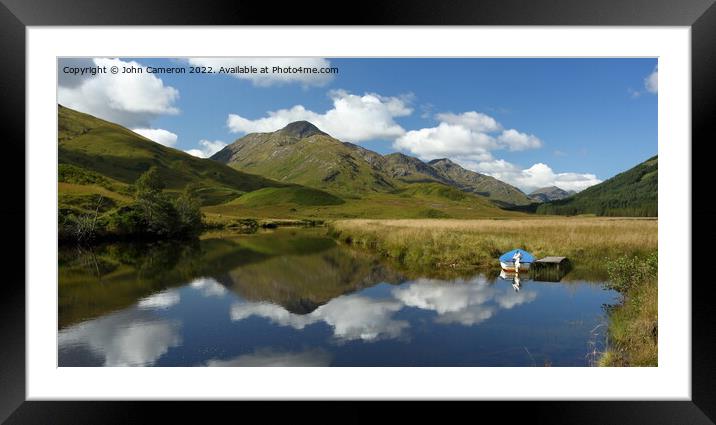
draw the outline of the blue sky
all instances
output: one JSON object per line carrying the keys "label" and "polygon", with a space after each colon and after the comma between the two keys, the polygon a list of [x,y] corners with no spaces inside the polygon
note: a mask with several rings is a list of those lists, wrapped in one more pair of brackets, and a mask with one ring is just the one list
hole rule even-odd
{"label": "blue sky", "polygon": [[[126,58],[118,59],[60,59],[58,101],[67,106],[122,124],[159,142],[204,157],[251,131],[274,131],[292,120],[306,119],[343,141],[350,141],[381,153],[400,151],[427,160],[446,156],[470,169],[495,176],[528,191],[551,183],[567,189],[581,190],[629,168],[657,153],[657,62],[656,58],[572,59],[381,59],[315,58],[257,59],[166,59]],[[131,74],[80,76],[63,73],[64,66],[133,65],[158,67],[221,66],[245,65],[338,67],[338,74],[267,74]]]}

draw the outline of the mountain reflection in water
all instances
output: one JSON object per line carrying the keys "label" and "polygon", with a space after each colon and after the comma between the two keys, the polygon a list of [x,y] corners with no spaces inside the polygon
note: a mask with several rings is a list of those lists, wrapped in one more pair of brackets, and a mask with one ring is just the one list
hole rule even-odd
{"label": "mountain reflection in water", "polygon": [[418,366],[422,365],[479,366],[583,365],[591,329],[604,320],[603,304],[615,301],[615,294],[592,282],[548,283],[523,280],[517,292],[509,281],[481,276],[444,280],[407,277],[368,253],[338,245],[320,229],[281,229],[268,233],[213,237],[209,234],[192,244],[108,245],[88,249],[74,248],[60,250],[59,323],[59,366]]}

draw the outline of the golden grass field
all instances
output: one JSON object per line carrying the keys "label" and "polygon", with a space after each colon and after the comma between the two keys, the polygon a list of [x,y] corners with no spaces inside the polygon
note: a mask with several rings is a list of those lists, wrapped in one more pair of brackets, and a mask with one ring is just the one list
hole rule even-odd
{"label": "golden grass field", "polygon": [[407,266],[469,268],[495,266],[498,255],[514,248],[522,248],[532,253],[538,258],[549,255],[569,257],[575,266],[593,266],[594,262],[621,255],[642,255],[657,250],[658,222],[653,219],[631,219],[583,217],[548,218],[455,220],[445,219],[366,220],[361,219],[333,221],[329,224],[335,236],[344,241],[375,250],[382,255],[399,261]]}

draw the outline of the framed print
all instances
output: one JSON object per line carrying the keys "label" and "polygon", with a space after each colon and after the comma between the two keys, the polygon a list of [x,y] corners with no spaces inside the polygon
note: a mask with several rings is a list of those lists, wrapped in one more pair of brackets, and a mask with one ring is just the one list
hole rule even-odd
{"label": "framed print", "polygon": [[[529,407],[530,419],[562,423],[712,423],[715,413],[711,347],[707,247],[692,248],[692,233],[710,235],[709,207],[692,207],[694,191],[709,177],[692,178],[692,170],[708,170],[702,150],[714,112],[716,7],[709,2],[648,4],[639,2],[513,4],[377,4],[330,22],[293,6],[269,12],[259,5],[208,6],[184,3],[142,5],[3,1],[2,47],[7,63],[3,81],[9,163],[5,170],[10,192],[3,216],[17,224],[6,227],[20,247],[7,250],[10,271],[4,302],[1,414],[9,422],[103,422],[140,418],[138,406],[167,408],[134,401],[383,400],[469,400],[500,413],[506,400]],[[174,411],[182,416],[198,406],[183,404]]]}

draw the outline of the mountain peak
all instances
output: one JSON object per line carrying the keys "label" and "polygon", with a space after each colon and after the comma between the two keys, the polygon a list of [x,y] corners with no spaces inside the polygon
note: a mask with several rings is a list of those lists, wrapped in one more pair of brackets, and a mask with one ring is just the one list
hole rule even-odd
{"label": "mountain peak", "polygon": [[447,158],[437,158],[439,159],[434,159],[428,162],[428,164],[432,165],[439,164],[452,165],[456,165],[454,162]]}
{"label": "mountain peak", "polygon": [[415,157],[410,156],[400,152],[394,152],[389,154],[383,155],[387,158],[392,158],[404,161],[416,163],[421,163],[423,162],[419,159]]}
{"label": "mountain peak", "polygon": [[540,188],[533,191],[528,195],[533,201],[540,202],[547,202],[564,199],[572,195],[577,192],[571,191],[567,191],[556,186],[552,185],[547,187]]}
{"label": "mountain peak", "polygon": [[327,135],[311,123],[307,121],[297,121],[288,124],[285,127],[278,131],[279,132],[285,135],[292,136],[300,139],[312,136],[318,134],[323,135]]}
{"label": "mountain peak", "polygon": [[532,193],[541,193],[555,191],[562,191],[564,190],[556,186],[552,185],[553,186],[550,186],[539,188],[533,191]]}

